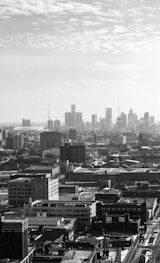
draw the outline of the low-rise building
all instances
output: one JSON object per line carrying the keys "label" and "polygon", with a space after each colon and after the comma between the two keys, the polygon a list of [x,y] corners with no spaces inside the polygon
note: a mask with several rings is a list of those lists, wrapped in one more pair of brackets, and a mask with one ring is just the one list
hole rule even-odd
{"label": "low-rise building", "polygon": [[103,189],[103,190],[96,193],[95,196],[95,200],[101,201],[109,203],[116,203],[121,197],[121,191],[117,189],[112,188],[114,189],[112,189],[107,188]]}
{"label": "low-rise building", "polygon": [[39,200],[32,202],[29,204],[25,204],[24,207],[24,215],[28,217],[37,216],[57,217],[72,218],[77,218],[77,227],[80,229],[85,229],[85,227],[89,227],[92,219],[96,214],[96,202],[94,201],[85,201],[87,202],[81,201],[64,201],[44,200]]}
{"label": "low-rise building", "polygon": [[134,201],[129,200],[125,201],[126,200],[121,200],[116,203],[106,203],[98,202],[97,205],[97,216],[99,219],[103,219],[107,215],[113,214],[111,215],[120,215],[129,214],[131,219],[136,220],[141,219],[141,224],[143,225],[146,223],[147,219],[147,212],[146,201],[145,203],[142,199],[141,201],[133,200]]}
{"label": "low-rise building", "polygon": [[105,213],[107,214],[101,219],[103,220],[98,220],[98,218],[94,218],[91,224],[91,231],[93,234],[97,234],[102,235],[103,233],[107,234],[114,233],[126,233],[130,234],[135,235],[139,233],[140,225],[140,219],[136,220],[131,220],[129,214],[120,215],[118,214],[109,214]]}

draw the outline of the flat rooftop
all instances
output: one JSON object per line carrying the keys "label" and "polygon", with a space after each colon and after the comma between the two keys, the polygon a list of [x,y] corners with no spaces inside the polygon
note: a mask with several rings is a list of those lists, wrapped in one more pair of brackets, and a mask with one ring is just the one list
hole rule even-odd
{"label": "flat rooftop", "polygon": [[31,182],[32,180],[32,178],[22,177],[14,179],[13,179],[8,182],[13,183],[18,183]]}
{"label": "flat rooftop", "polygon": [[152,168],[121,168],[122,167],[118,168],[84,168],[78,167],[73,170],[73,172],[74,174],[79,173],[86,174],[84,173],[91,174],[105,174],[105,173],[109,175],[119,174],[123,174],[128,173],[126,174],[140,173],[140,174],[149,172],[150,173],[160,173],[160,170],[155,170],[155,168],[152,169]]}
{"label": "flat rooftop", "polygon": [[1,222],[8,223],[23,223],[27,221],[28,223],[28,219],[26,218],[17,218],[19,217],[15,218],[6,218],[2,216],[1,218]]}
{"label": "flat rooftop", "polygon": [[91,256],[92,252],[91,250],[69,250],[65,253],[64,257],[61,262],[64,263],[82,263],[83,261],[83,260],[87,259]]}

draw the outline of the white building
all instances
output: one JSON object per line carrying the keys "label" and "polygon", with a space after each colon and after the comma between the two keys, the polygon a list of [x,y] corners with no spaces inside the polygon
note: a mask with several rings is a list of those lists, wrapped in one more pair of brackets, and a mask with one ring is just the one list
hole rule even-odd
{"label": "white building", "polygon": [[77,218],[77,225],[79,229],[90,225],[92,217],[96,216],[96,202],[94,201],[63,201],[43,200],[38,200],[24,205],[24,216],[29,217],[37,216],[37,215],[41,216],[52,217],[76,218]]}

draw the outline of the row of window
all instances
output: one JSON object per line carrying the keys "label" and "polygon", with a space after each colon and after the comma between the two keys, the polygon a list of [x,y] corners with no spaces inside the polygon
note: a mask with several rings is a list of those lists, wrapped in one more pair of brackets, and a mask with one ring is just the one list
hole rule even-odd
{"label": "row of window", "polygon": [[134,206],[134,208],[128,207],[127,208],[121,207],[123,208],[117,207],[102,207],[102,211],[104,212],[111,211],[117,211],[121,212],[119,211],[127,212],[125,211],[130,212],[140,212],[143,210],[139,207],[135,208]]}

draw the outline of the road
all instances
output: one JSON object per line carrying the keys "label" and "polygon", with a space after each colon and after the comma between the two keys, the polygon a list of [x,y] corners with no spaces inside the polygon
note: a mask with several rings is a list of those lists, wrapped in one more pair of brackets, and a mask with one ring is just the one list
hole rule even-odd
{"label": "road", "polygon": [[[151,250],[152,252],[151,257],[150,255],[146,263],[160,263],[160,221],[159,219],[153,220],[152,221],[148,223],[147,230],[145,237],[144,243],[142,245],[141,243],[139,244],[137,252],[132,262],[133,263],[137,263],[139,262],[139,258],[143,250],[146,249]],[[148,243],[149,239],[152,236],[156,237],[155,238],[152,244]]]}

